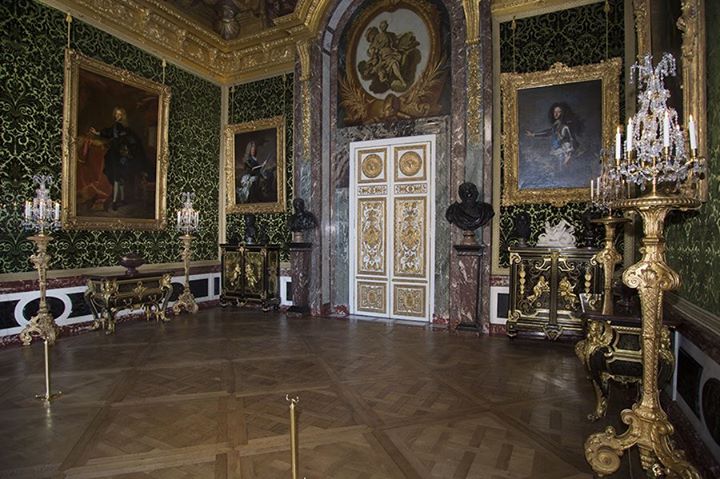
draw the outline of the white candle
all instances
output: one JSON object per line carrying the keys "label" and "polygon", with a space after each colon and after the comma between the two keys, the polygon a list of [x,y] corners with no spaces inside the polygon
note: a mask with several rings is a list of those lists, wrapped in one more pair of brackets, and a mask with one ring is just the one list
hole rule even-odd
{"label": "white candle", "polygon": [[693,118],[692,115],[689,115],[689,120],[688,124],[689,134],[690,146],[691,150],[696,150],[697,148],[697,140],[695,127],[695,123]]}
{"label": "white candle", "polygon": [[670,120],[669,113],[666,109],[664,116],[663,123],[663,147],[670,147]]}
{"label": "white candle", "polygon": [[54,211],[54,217],[55,221],[58,221],[60,216],[60,206],[59,202],[55,202],[54,205],[55,206]]}
{"label": "white candle", "polygon": [[626,149],[629,154],[632,151],[633,147],[633,126],[632,117],[628,119],[627,130],[626,135],[627,133],[626,144]]}
{"label": "white candle", "polygon": [[45,207],[45,201],[40,201],[39,208],[39,215],[42,221],[43,219],[44,221],[44,216],[45,210],[44,205]]}
{"label": "white candle", "polygon": [[179,209],[177,212],[177,226],[180,227],[181,225],[181,212]]}
{"label": "white candle", "polygon": [[26,201],[25,204],[25,211],[24,215],[26,220],[29,220],[31,216],[31,203],[30,201]]}
{"label": "white candle", "polygon": [[618,161],[621,157],[621,128],[622,127],[618,126],[616,132],[615,153],[615,157]]}

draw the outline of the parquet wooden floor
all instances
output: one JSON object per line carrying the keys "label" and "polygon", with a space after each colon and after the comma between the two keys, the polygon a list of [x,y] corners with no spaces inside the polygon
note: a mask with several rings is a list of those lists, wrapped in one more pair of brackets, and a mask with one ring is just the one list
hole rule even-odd
{"label": "parquet wooden floor", "polygon": [[[43,390],[42,344],[0,350],[0,429],[4,443],[0,450],[0,478],[240,478],[290,478],[289,423],[285,394],[300,395],[300,472],[308,478],[369,479],[382,478],[591,479],[581,447],[588,434],[604,429],[605,423],[592,424],[584,419],[593,406],[593,394],[571,345],[461,335],[389,322],[299,318],[248,310],[216,309],[179,317],[164,325],[139,321],[120,324],[114,337],[97,332],[62,339],[51,349],[54,387],[65,395],[47,408],[32,397]],[[625,464],[617,478],[642,477]]]}

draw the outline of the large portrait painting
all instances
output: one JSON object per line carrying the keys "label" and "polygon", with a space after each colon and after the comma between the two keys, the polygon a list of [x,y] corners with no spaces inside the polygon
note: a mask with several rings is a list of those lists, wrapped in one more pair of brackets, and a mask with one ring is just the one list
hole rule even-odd
{"label": "large portrait painting", "polygon": [[570,202],[588,201],[590,197],[589,185],[591,179],[599,176],[601,154],[612,143],[614,131],[619,121],[619,78],[622,64],[618,58],[598,64],[586,65],[570,68],[558,63],[547,71],[522,74],[508,73],[502,75],[503,151],[504,165],[503,190],[503,205],[527,203],[549,203],[560,205]]}
{"label": "large portrait painting", "polygon": [[443,6],[432,2],[400,0],[376,2],[357,13],[341,37],[338,74],[339,82],[339,107],[338,118],[339,126],[347,126],[440,115],[449,112],[449,40],[447,15]]}
{"label": "large portrait painting", "polygon": [[285,120],[283,115],[271,118],[227,126],[224,133],[227,204],[227,213],[256,213],[283,212],[285,208]]}
{"label": "large portrait painting", "polygon": [[65,54],[65,83],[63,143],[63,227],[73,229],[163,229],[166,221],[166,181],[168,162],[168,140],[167,135],[170,92],[169,87],[87,57],[68,49]]}

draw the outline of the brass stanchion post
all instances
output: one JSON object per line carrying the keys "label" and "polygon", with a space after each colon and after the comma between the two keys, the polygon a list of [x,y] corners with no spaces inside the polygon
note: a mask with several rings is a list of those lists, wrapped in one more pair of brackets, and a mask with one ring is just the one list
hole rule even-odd
{"label": "brass stanchion post", "polygon": [[52,393],[51,390],[50,365],[49,352],[49,344],[47,338],[44,341],[44,360],[45,382],[45,394],[39,394],[35,395],[35,398],[49,402],[59,397],[63,392],[59,391]]}
{"label": "brass stanchion post", "polygon": [[290,398],[287,394],[286,399],[290,404],[289,408],[290,414],[290,426],[291,448],[291,463],[292,479],[299,479],[298,445],[297,426],[296,405],[299,401],[299,397]]}

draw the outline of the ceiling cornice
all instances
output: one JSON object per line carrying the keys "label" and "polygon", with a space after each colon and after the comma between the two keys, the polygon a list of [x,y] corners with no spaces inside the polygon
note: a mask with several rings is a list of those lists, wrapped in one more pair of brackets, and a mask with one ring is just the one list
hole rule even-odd
{"label": "ceiling cornice", "polygon": [[[307,25],[316,25],[329,0],[301,0],[295,13],[275,19],[275,25],[260,32],[231,41],[225,41],[214,32],[196,24],[160,0],[40,0],[46,4],[116,36],[187,70],[220,85],[230,85],[294,71],[297,42],[312,37],[312,31]],[[299,12],[307,12],[302,17]]]}

